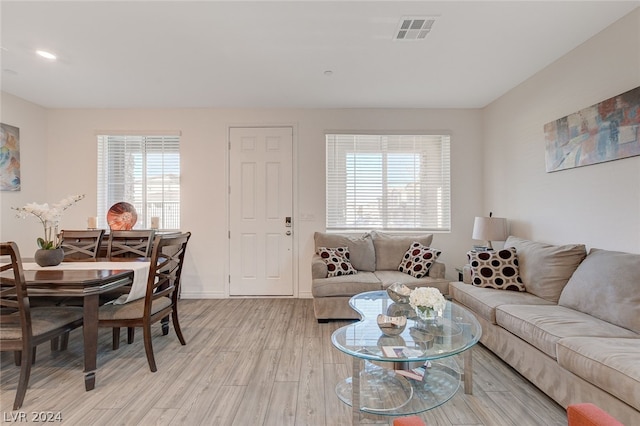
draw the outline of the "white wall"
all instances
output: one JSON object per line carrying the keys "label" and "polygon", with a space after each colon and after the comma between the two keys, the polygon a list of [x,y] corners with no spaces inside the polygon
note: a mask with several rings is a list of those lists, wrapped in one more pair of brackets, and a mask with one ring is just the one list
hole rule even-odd
{"label": "white wall", "polygon": [[574,50],[485,108],[483,120],[485,153],[484,162],[485,184],[484,208],[510,219],[512,235],[558,244],[583,243],[591,247],[640,253],[640,156],[551,173],[545,173],[545,145],[543,125],[636,87],[640,85],[640,8],[636,10]]}
{"label": "white wall", "polygon": [[[545,173],[543,124],[640,85],[640,10],[635,11],[482,110],[358,109],[334,110],[309,109],[291,110],[280,109],[70,110],[47,110],[10,95],[2,94],[2,122],[21,128],[22,192],[1,192],[1,240],[16,240],[27,257],[35,250],[35,239],[41,232],[36,222],[15,220],[9,208],[33,201],[55,201],[69,194],[86,193],[88,198],[71,208],[61,224],[66,227],[85,227],[86,217],[95,215],[96,161],[96,132],[103,130],[181,130],[183,229],[193,232],[185,272],[183,294],[187,297],[224,297],[228,292],[226,281],[228,255],[226,189],[227,130],[230,125],[294,125],[297,148],[295,239],[297,249],[298,297],[310,297],[310,261],[313,250],[313,231],[324,229],[325,201],[324,170],[324,132],[344,130],[376,131],[445,130],[452,132],[452,233],[435,235],[434,245],[442,250],[448,278],[456,278],[455,268],[462,265],[470,245],[473,217],[491,211],[510,220],[513,235],[559,244],[581,242],[589,246],[640,253],[640,157],[631,158],[552,173]],[[299,221],[300,216],[313,219]]]}
{"label": "white wall", "polygon": [[16,241],[24,257],[32,257],[36,248],[36,238],[43,236],[43,229],[36,217],[28,219],[17,219],[15,211],[10,207],[19,207],[31,202],[44,202],[48,199],[47,190],[47,183],[49,179],[57,174],[57,170],[48,170],[47,155],[48,150],[46,124],[47,110],[38,106],[11,95],[2,92],[0,118],[2,123],[18,127],[20,132],[21,191],[6,191],[0,192],[0,241]]}
{"label": "white wall", "polygon": [[[283,109],[238,110],[226,109],[187,109],[157,110],[46,110],[47,166],[59,171],[46,179],[42,175],[30,177],[46,187],[46,195],[24,191],[28,199],[56,201],[68,194],[85,193],[88,197],[67,211],[63,221],[63,227],[86,227],[86,217],[95,215],[96,197],[96,132],[122,130],[138,131],[178,130],[182,132],[181,147],[182,229],[193,232],[183,279],[183,297],[223,297],[228,293],[226,281],[228,256],[226,188],[227,170],[227,130],[230,125],[294,125],[297,148],[296,201],[294,220],[295,243],[297,247],[298,297],[310,297],[310,260],[313,253],[313,232],[325,228],[325,192],[324,131],[349,130],[374,131],[450,131],[452,135],[452,234],[436,234],[433,245],[444,251],[441,260],[447,264],[449,278],[458,277],[454,269],[464,263],[466,252],[473,242],[470,237],[473,216],[480,213],[482,185],[477,178],[481,173],[482,164],[476,160],[481,156],[481,114],[480,110],[314,109],[287,110]],[[9,222],[13,229],[5,229],[3,220],[2,240],[15,235],[18,229],[35,227],[14,220]],[[16,239],[29,255],[35,248],[34,232]],[[22,155],[27,161],[30,157],[26,152]],[[304,222],[296,219],[301,216],[307,218]],[[7,99],[9,108],[15,103]]]}

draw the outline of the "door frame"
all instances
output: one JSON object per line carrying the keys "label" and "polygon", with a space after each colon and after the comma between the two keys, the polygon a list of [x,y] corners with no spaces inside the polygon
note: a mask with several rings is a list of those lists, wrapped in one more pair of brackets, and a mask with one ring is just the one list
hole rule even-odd
{"label": "door frame", "polygon": [[[224,298],[298,298],[299,294],[299,263],[298,259],[299,245],[298,233],[299,229],[298,222],[298,128],[297,123],[229,123],[226,125],[225,146],[226,155],[225,168],[225,185],[227,189],[225,192],[225,205],[227,244],[225,253],[226,257],[224,271]],[[291,128],[292,132],[292,219],[292,263],[293,269],[292,274],[293,296],[230,296],[230,290],[231,251],[230,246],[230,212],[231,206],[230,185],[231,151],[230,147],[231,141],[231,130],[234,128]]]}

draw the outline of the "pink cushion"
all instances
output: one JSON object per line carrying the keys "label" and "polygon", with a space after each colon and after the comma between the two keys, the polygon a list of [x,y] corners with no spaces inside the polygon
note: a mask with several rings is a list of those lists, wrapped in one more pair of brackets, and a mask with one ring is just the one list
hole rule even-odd
{"label": "pink cushion", "polygon": [[581,403],[579,404],[568,405],[567,410],[568,426],[625,426],[607,413],[595,405],[590,403]]}
{"label": "pink cushion", "polygon": [[410,416],[408,417],[402,417],[394,419],[393,424],[393,426],[427,426],[424,422],[420,417],[416,416]]}

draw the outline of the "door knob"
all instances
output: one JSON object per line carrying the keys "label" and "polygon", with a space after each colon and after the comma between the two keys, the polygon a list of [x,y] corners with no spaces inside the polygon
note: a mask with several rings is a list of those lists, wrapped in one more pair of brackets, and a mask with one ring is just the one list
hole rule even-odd
{"label": "door knob", "polygon": [[290,236],[292,234],[291,231],[288,230],[288,232],[287,230],[285,234],[288,236]]}

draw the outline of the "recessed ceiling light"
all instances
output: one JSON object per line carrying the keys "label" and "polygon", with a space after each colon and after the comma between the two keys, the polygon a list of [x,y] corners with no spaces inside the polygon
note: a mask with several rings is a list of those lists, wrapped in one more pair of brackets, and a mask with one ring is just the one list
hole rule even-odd
{"label": "recessed ceiling light", "polygon": [[56,55],[53,54],[47,51],[41,50],[36,50],[36,54],[37,54],[42,57],[50,60],[54,60],[57,58]]}

